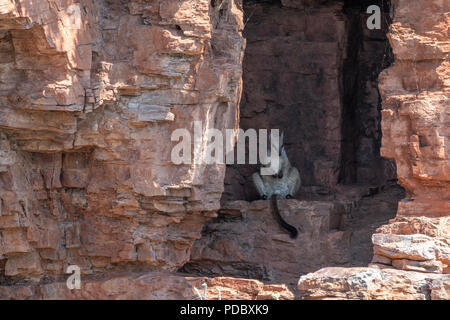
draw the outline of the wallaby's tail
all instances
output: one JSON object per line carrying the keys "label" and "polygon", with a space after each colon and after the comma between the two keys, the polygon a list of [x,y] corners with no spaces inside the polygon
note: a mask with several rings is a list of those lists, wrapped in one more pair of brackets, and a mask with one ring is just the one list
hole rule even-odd
{"label": "wallaby's tail", "polygon": [[293,239],[297,238],[298,234],[298,232],[296,228],[285,221],[280,214],[277,203],[277,197],[276,195],[272,195],[271,200],[271,209],[280,225],[290,233],[290,237]]}

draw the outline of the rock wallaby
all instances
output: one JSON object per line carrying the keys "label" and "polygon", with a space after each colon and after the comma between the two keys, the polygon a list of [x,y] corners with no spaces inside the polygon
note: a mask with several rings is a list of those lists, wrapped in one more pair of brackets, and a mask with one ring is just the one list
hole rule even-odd
{"label": "rock wallaby", "polygon": [[252,177],[255,186],[262,199],[270,199],[272,212],[280,225],[290,233],[291,238],[296,238],[298,234],[297,228],[287,223],[282,217],[279,211],[277,201],[279,199],[288,199],[293,197],[299,189],[301,185],[301,178],[298,169],[294,167],[292,167],[286,153],[283,143],[284,137],[284,133],[282,133],[279,142],[278,147],[271,141],[267,153],[269,160],[263,167],[271,167],[270,158],[271,160],[271,149],[279,153],[279,161],[272,168],[276,173],[272,175],[262,175],[258,172],[254,173]]}

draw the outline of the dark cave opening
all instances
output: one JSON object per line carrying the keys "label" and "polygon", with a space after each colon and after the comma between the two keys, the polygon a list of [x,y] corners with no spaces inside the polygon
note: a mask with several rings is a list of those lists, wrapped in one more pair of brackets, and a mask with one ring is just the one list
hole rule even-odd
{"label": "dark cave opening", "polygon": [[[273,219],[267,201],[253,201],[261,199],[253,185],[251,175],[259,169],[259,165],[227,165],[225,187],[218,217],[206,223],[201,238],[194,245],[189,262],[180,270],[189,274],[252,278],[274,283],[289,283],[294,289],[300,275],[331,266],[367,266],[374,255],[371,237],[379,227],[395,217],[399,201],[404,197],[404,190],[397,183],[395,164],[380,156],[381,138],[381,98],[378,88],[378,75],[393,63],[393,55],[387,36],[390,20],[390,6],[387,0],[372,1],[268,0],[264,1],[244,1],[244,36],[247,42],[243,65],[243,92],[240,107],[240,128],[244,130],[253,129],[279,129],[285,133],[284,143],[290,162],[300,171],[302,186],[294,200],[280,200],[282,214],[294,227],[300,227],[299,239],[292,241]],[[366,8],[374,3],[382,9],[380,30],[368,30]]]}
{"label": "dark cave opening", "polygon": [[[381,138],[381,99],[378,89],[378,75],[393,62],[393,55],[387,36],[390,20],[390,0],[362,1],[281,1],[277,0],[257,1],[248,0],[243,2],[245,27],[244,33],[247,43],[243,66],[243,93],[240,108],[240,129],[279,129],[285,132],[285,145],[291,163],[300,170],[302,186],[296,198],[303,200],[334,199],[351,185],[373,190],[396,182],[396,169],[394,163],[380,156]],[[225,179],[225,191],[221,201],[238,200],[252,201],[259,198],[250,176],[260,168],[256,165],[228,165]],[[369,30],[366,24],[369,15],[365,12],[370,5],[378,5],[381,10],[381,29]]]}

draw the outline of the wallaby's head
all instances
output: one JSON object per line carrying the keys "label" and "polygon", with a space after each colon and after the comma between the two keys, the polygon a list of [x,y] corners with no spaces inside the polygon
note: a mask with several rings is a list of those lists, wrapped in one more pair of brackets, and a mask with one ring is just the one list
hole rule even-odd
{"label": "wallaby's head", "polygon": [[[282,132],[280,136],[278,146],[271,138],[269,135],[269,143],[267,153],[268,163],[262,166],[274,169],[275,173],[273,175],[274,177],[283,178],[283,168],[287,163],[287,157],[286,152],[284,148],[284,132]],[[272,149],[277,153],[278,157],[278,161],[274,162],[272,160]]]}

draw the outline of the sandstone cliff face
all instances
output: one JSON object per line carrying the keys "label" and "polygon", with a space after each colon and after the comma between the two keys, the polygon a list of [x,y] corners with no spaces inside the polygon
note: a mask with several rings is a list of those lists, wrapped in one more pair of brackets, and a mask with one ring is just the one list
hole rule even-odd
{"label": "sandstone cliff face", "polygon": [[[245,36],[247,43],[243,65],[243,93],[240,108],[240,129],[259,129],[278,128],[285,132],[285,145],[292,164],[300,170],[302,178],[302,188],[298,195],[301,200],[311,200],[317,193],[333,195],[338,184],[344,183],[353,184],[383,185],[388,180],[395,179],[395,165],[380,156],[381,133],[380,114],[381,101],[377,86],[379,73],[392,62],[392,55],[386,35],[390,19],[387,5],[382,8],[382,30],[369,30],[366,25],[367,15],[366,10],[367,6],[358,1],[269,1],[244,1]],[[224,200],[243,200],[252,201],[258,199],[258,195],[252,184],[251,175],[259,168],[255,165],[233,165],[226,168]]]}
{"label": "sandstone cliff face", "polygon": [[270,209],[268,201],[256,201],[252,202],[240,201],[230,202],[223,206],[219,213],[219,217],[206,225],[201,239],[195,242],[189,263],[182,270],[190,273],[217,276],[223,274],[231,276],[259,279],[272,283],[283,283],[294,286],[298,279],[298,275],[314,271],[324,266],[337,266],[348,265],[351,259],[350,244],[351,231],[344,228],[345,221],[347,217],[347,209],[344,203],[298,201],[292,199],[279,201],[279,207],[285,219],[300,231],[298,239],[291,239],[288,234],[275,221]]}
{"label": "sandstone cliff face", "polygon": [[443,1],[394,1],[395,14],[389,35],[395,56],[395,65],[384,72],[380,78],[380,88],[383,99],[382,123],[383,131],[382,155],[394,159],[397,165],[399,182],[407,189],[409,195],[407,201],[400,202],[399,215],[447,216],[450,212],[450,187],[449,146],[448,142],[449,132],[449,88],[450,82],[449,65],[449,19],[450,3]]}
{"label": "sandstone cliff face", "polygon": [[393,269],[389,269],[381,270],[377,268],[325,268],[317,272],[303,277],[300,280],[299,287],[305,299],[319,299],[332,300],[336,299],[365,300],[437,300],[447,300],[450,298],[449,281],[449,277],[443,277],[438,275],[415,272],[404,272]]}
{"label": "sandstone cliff face", "polygon": [[[395,55],[395,64],[380,75],[380,89],[383,99],[382,122],[383,138],[382,155],[395,160],[398,169],[397,173],[399,181],[407,192],[407,197],[399,203],[397,218],[379,228],[372,238],[374,247],[373,268],[361,269],[324,269],[313,274],[302,277],[299,282],[299,287],[304,297],[315,298],[418,299],[449,299],[448,281],[449,265],[450,246],[448,217],[450,213],[449,156],[448,136],[450,95],[449,86],[449,23],[450,3],[441,1],[399,1],[393,1],[394,18],[388,35]],[[363,286],[355,285],[358,279],[364,282]],[[392,268],[403,270],[395,272]]]}
{"label": "sandstone cliff face", "polygon": [[[450,2],[437,0],[393,0],[389,38],[395,61],[380,77],[382,146],[381,155],[396,162],[398,179],[408,194],[399,204],[397,217],[379,228],[396,210],[396,197],[382,203],[369,192],[342,187],[346,197],[336,196],[338,181],[375,183],[381,191],[380,183],[393,178],[395,170],[378,152],[380,140],[377,77],[384,63],[367,64],[372,58],[383,59],[385,35],[362,33],[357,37],[363,45],[354,68],[342,13],[345,6],[335,1],[292,0],[266,1],[277,5],[269,10],[260,7],[255,14],[288,13],[290,18],[279,22],[275,16],[261,24],[272,34],[261,33],[253,21],[242,18],[245,7],[240,0],[79,0],[0,0],[0,299],[194,299],[204,277],[208,276],[209,297],[216,300],[219,288],[224,299],[270,299],[275,291],[281,292],[281,298],[334,299],[449,299],[450,247],[449,236],[450,194],[448,138],[449,134]],[[320,192],[322,202],[290,200],[281,203],[285,218],[301,229],[298,242],[292,242],[273,222],[266,201],[234,201],[238,199],[253,200],[244,181],[254,168],[228,170],[226,180],[224,165],[174,165],[170,159],[172,147],[171,132],[181,127],[193,132],[194,121],[203,121],[202,137],[209,126],[219,129],[258,125],[278,126],[272,121],[278,110],[288,110],[283,127],[292,125],[287,119],[298,115],[292,105],[301,102],[305,127],[290,127],[289,153],[305,174],[306,192]],[[276,56],[295,42],[302,43],[301,62],[293,58],[273,64],[262,59]],[[65,285],[67,265],[78,265],[82,272],[82,290],[69,290]],[[354,260],[355,251],[372,245],[374,254],[370,268],[327,268],[305,275],[322,267],[362,265],[370,251]],[[248,72],[243,78],[249,87],[239,113],[244,65],[246,71],[260,68],[260,78]],[[246,36],[253,44],[244,62],[244,21],[248,27]],[[272,81],[263,75],[275,72],[283,85],[273,91]],[[224,183],[234,186],[221,205]],[[261,101],[269,100],[275,109],[260,110]],[[326,32],[317,22],[325,16],[329,18]],[[353,16],[355,26],[362,21],[358,13]],[[291,287],[301,275],[297,293]],[[351,111],[351,102],[363,107]],[[262,38],[271,46],[257,45]],[[308,80],[297,85],[298,76]],[[359,125],[349,129],[353,118]],[[362,218],[352,225],[352,216]],[[301,69],[296,76],[288,70]],[[364,195],[373,200],[359,201]],[[305,149],[314,159],[304,156]]]}
{"label": "sandstone cliff face", "polygon": [[224,166],[206,166],[199,164],[174,166],[170,159],[172,146],[171,133],[178,128],[192,129],[194,120],[203,121],[204,127],[235,128],[241,87],[241,65],[244,43],[242,36],[242,12],[233,1],[219,1],[213,7],[209,0],[165,1],[16,1],[2,0],[0,4],[1,153],[0,274],[10,281],[63,274],[68,265],[79,265],[85,274],[121,269],[176,270],[188,260],[191,244],[199,237],[203,223],[219,209],[219,201],[223,187]]}
{"label": "sandstone cliff face", "polygon": [[[268,1],[259,2],[247,1],[244,5],[246,27],[244,31],[247,43],[243,65],[244,84],[240,126],[244,128],[279,128],[285,132],[285,146],[290,160],[301,171],[302,187],[296,198],[304,201],[280,201],[281,212],[290,223],[301,230],[298,239],[292,240],[275,222],[267,202],[234,201],[238,199],[253,200],[257,198],[250,175],[257,170],[257,166],[236,165],[228,166],[225,181],[225,190],[218,218],[206,224],[201,239],[195,242],[190,260],[182,270],[199,275],[249,277],[284,283],[295,286],[299,275],[314,271],[326,266],[366,266],[372,260],[371,235],[380,226],[395,216],[398,201],[404,197],[400,188],[388,187],[386,183],[395,173],[395,166],[380,158],[378,145],[381,141],[380,113],[381,99],[377,87],[378,73],[390,63],[390,48],[386,35],[389,19],[389,8],[384,6],[382,30],[367,30],[367,6],[361,3],[321,2],[303,3],[299,1],[286,2]],[[378,195],[371,195],[371,189]]]}
{"label": "sandstone cliff face", "polygon": [[[450,151],[448,143],[449,113],[450,98],[449,83],[449,18],[450,6],[449,2],[433,1],[394,1],[394,20],[388,35],[395,55],[395,64],[380,75],[380,88],[383,99],[382,121],[383,137],[382,154],[395,160],[398,169],[397,174],[400,182],[407,192],[407,198],[400,202],[397,217],[390,225],[382,227],[373,237],[374,249],[375,253],[393,259],[392,265],[399,269],[441,273],[448,273],[449,231],[448,216],[450,212],[450,172],[449,161]],[[421,12],[424,7],[430,8],[425,12]]]}

